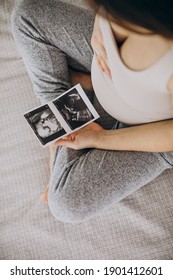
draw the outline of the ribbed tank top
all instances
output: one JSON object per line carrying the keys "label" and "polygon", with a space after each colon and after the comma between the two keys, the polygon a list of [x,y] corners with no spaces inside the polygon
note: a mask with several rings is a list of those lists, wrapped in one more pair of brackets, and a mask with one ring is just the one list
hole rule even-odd
{"label": "ribbed tank top", "polygon": [[109,21],[101,16],[99,18],[100,26],[104,41],[104,45],[107,53],[108,61],[112,76],[111,80],[106,73],[102,73],[98,67],[95,55],[93,57],[91,74],[94,91],[101,105],[111,116],[120,121],[129,124],[139,124],[146,123],[173,118],[173,109],[171,105],[171,95],[167,89],[167,85],[170,78],[173,73],[173,47],[153,65],[145,70],[137,71],[130,70],[123,62],[120,56],[119,52]]}

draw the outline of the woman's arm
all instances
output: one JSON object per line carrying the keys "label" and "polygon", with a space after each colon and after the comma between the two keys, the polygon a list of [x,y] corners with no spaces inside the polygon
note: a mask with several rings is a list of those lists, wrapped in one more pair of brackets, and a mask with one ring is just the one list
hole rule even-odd
{"label": "woman's arm", "polygon": [[96,123],[92,123],[76,132],[73,133],[68,136],[61,139],[54,143],[54,145],[60,145],[71,148],[76,149],[93,148],[109,150],[120,150],[135,151],[158,152],[164,152],[173,151],[173,120],[167,120],[165,121],[157,122],[125,128],[114,130],[106,130],[97,124]]}
{"label": "woman's arm", "polygon": [[162,152],[173,151],[173,120],[164,121],[147,124],[130,127],[122,129],[114,130],[102,130],[98,136],[98,140],[95,146],[100,149],[117,150],[139,151],[154,152]]}

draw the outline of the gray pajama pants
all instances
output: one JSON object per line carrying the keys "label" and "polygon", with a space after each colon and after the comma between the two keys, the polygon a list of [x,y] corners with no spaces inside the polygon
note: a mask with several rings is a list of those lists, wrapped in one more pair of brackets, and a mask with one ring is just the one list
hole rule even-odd
{"label": "gray pajama pants", "polygon": [[[71,223],[78,223],[95,216],[109,207],[113,204],[118,202],[146,184],[158,176],[167,169],[172,168],[173,164],[173,153],[158,153],[122,151],[111,151],[95,149],[75,150],[62,147],[58,147],[51,177],[48,200],[49,207],[53,215],[60,221]],[[69,68],[90,73],[92,57],[93,53],[90,44],[94,20],[94,14],[84,9],[56,0],[24,0],[17,6],[12,15],[12,28],[14,37],[24,61],[33,84],[34,90],[41,102],[50,101],[71,87],[69,76]],[[101,116],[99,122],[104,128],[123,129],[124,124],[120,123],[108,115],[99,104],[94,94],[88,92],[89,97]]]}

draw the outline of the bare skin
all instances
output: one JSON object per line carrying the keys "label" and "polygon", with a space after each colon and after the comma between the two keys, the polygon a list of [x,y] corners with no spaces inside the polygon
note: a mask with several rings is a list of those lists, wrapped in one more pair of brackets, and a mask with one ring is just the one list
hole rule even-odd
{"label": "bare skin", "polygon": [[71,85],[74,86],[79,83],[80,83],[82,87],[86,90],[92,91],[93,90],[91,78],[91,75],[87,73],[71,70],[69,71],[70,75]]}

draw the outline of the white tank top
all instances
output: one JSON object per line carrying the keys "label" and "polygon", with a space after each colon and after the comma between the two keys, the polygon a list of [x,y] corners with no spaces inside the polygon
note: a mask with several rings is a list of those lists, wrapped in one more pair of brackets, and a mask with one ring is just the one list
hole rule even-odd
{"label": "white tank top", "polygon": [[171,95],[166,88],[169,80],[173,72],[173,47],[160,59],[156,63],[145,70],[137,71],[133,71],[126,67],[121,58],[119,52],[118,47],[114,38],[110,24],[106,19],[100,16],[100,27],[103,35],[104,43],[108,58],[108,61],[112,76],[112,81],[106,73],[102,73],[98,67],[95,55],[93,57],[91,74],[94,91],[98,99],[102,106],[111,116],[120,121],[129,124],[139,124],[162,120],[173,118],[173,109],[171,105]]}

